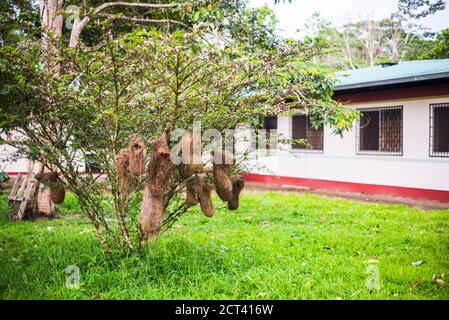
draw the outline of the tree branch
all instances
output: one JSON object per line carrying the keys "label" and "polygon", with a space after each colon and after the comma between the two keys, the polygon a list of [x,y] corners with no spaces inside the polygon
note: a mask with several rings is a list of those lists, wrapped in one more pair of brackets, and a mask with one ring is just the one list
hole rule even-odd
{"label": "tree branch", "polygon": [[140,3],[132,3],[124,1],[115,1],[117,2],[113,2],[105,3],[99,6],[94,10],[93,14],[95,15],[99,13],[103,10],[110,7],[117,6],[135,7],[140,8],[154,8],[158,9],[169,8],[175,8],[180,6],[183,5],[179,3],[171,4],[162,4]]}
{"label": "tree branch", "polygon": [[69,43],[69,47],[72,48],[76,47],[78,43],[79,38],[81,34],[81,33],[85,27],[91,19],[91,17],[90,16],[86,16],[76,24],[74,24],[73,29],[72,29]]}
{"label": "tree branch", "polygon": [[121,15],[117,15],[105,13],[100,13],[96,16],[108,18],[112,20],[118,19],[139,23],[171,23],[181,25],[185,27],[189,27],[184,23],[176,20],[168,19],[155,19],[137,18],[129,17]]}
{"label": "tree branch", "polygon": [[139,3],[134,3],[123,1],[117,1],[113,2],[105,3],[97,7],[92,13],[87,15],[82,19],[75,25],[73,27],[70,38],[69,47],[73,48],[77,46],[79,41],[79,38],[83,30],[89,22],[94,16],[107,17],[113,19],[120,19],[129,21],[133,22],[144,23],[172,23],[184,26],[187,24],[178,21],[167,19],[163,19],[159,20],[155,19],[147,19],[135,18],[111,14],[100,12],[108,8],[120,6],[124,7],[145,8],[160,9],[175,8],[186,5],[181,3],[165,4]]}

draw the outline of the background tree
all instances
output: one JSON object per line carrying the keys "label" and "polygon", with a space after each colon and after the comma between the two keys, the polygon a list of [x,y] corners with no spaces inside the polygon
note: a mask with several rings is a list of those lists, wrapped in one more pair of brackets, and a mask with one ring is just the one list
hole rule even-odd
{"label": "background tree", "polygon": [[434,14],[439,11],[446,9],[446,0],[398,0],[398,13],[403,16],[414,19],[418,19]]}
{"label": "background tree", "polygon": [[423,59],[448,59],[449,57],[449,29],[445,29],[438,34],[429,49],[425,50],[422,51],[420,57]]}
{"label": "background tree", "polygon": [[11,45],[18,41],[23,34],[32,34],[38,37],[39,31],[39,12],[36,3],[29,0],[5,0],[0,3],[0,46]]}
{"label": "background tree", "polygon": [[[325,43],[334,49],[334,54],[320,61],[331,67],[339,69],[352,69],[377,65],[386,62],[395,62],[405,60],[411,60],[432,59],[432,57],[445,57],[444,50],[444,31],[439,35],[428,32],[420,23],[419,19],[436,13],[445,8],[445,1],[413,1],[405,0],[399,2],[397,11],[392,14],[390,18],[377,21],[369,19],[362,21],[346,24],[340,27],[336,27],[318,14],[314,14],[304,25],[304,30],[307,35],[303,41],[311,43]],[[441,54],[430,54],[438,43],[441,43]]]}

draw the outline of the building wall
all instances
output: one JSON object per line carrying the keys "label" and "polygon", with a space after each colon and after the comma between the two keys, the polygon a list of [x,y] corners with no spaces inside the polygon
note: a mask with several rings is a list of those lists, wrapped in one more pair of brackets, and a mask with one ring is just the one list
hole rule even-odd
{"label": "building wall", "polygon": [[[19,173],[25,173],[30,171],[33,163],[24,158],[17,159],[14,155],[14,148],[10,146],[6,145],[0,145],[0,171],[5,171],[11,176],[17,175]],[[81,158],[77,160],[77,164],[79,172],[84,172],[85,168],[84,162]]]}
{"label": "building wall", "polygon": [[[355,130],[345,133],[343,138],[332,134],[330,128],[324,128],[324,153],[296,150],[280,151],[276,154],[249,163],[250,172],[266,175],[364,184],[434,190],[449,191],[449,158],[434,158],[429,156],[429,105],[435,103],[449,103],[449,95],[445,96],[416,99],[383,101],[351,104],[353,108],[364,108],[399,106],[403,106],[403,156],[380,156],[356,155],[356,135]],[[12,148],[5,146],[0,146],[0,168],[10,173],[27,172],[27,159],[21,159],[10,162],[3,162],[12,152]],[[291,137],[291,117],[285,116],[278,116],[278,131],[286,137]],[[285,145],[282,149],[289,148]]]}
{"label": "building wall", "polygon": [[[367,108],[397,106],[403,106],[403,156],[356,155],[356,134],[355,129],[344,134],[343,138],[332,134],[330,128],[324,128],[324,152],[320,153],[308,151],[281,151],[275,156],[252,162],[250,172],[256,173],[276,176],[356,183],[423,189],[449,191],[449,158],[434,158],[429,156],[429,105],[435,103],[449,103],[449,96],[431,98],[402,100],[397,100],[350,104],[354,108]],[[278,119],[278,131],[287,137],[291,137],[291,117],[281,116]],[[254,167],[255,163],[268,165],[269,170]]]}
{"label": "building wall", "polygon": [[0,145],[0,171],[4,171],[10,173],[10,174],[14,174],[22,172],[26,172],[28,171],[27,167],[29,162],[27,159],[10,159],[12,154],[14,153],[14,148],[11,147],[6,145]]}

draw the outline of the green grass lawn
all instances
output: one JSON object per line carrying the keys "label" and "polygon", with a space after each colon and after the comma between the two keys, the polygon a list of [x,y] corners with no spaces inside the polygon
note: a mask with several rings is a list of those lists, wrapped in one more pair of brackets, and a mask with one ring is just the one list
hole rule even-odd
{"label": "green grass lawn", "polygon": [[[372,204],[335,199],[328,199],[309,194],[244,194],[239,211],[228,212],[219,201],[216,218],[206,219],[197,210],[186,214],[169,233],[165,233],[149,254],[142,258],[134,257],[113,261],[105,258],[89,223],[78,215],[76,201],[70,196],[61,208],[62,216],[51,221],[19,222],[8,221],[5,195],[0,202],[0,298],[5,299],[249,299],[449,299],[449,287],[441,288],[431,281],[433,274],[449,274],[449,211],[422,211],[399,205]],[[80,268],[81,289],[67,289],[65,285],[66,274],[63,269],[73,264]],[[367,268],[370,264],[379,267],[380,289],[371,291],[365,287]],[[426,261],[423,265],[415,267],[410,264],[415,261]]]}

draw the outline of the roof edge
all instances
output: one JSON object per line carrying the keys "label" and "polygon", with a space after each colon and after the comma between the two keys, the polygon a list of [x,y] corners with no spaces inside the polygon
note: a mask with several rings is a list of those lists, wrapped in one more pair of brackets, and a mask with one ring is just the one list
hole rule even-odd
{"label": "roof edge", "polygon": [[418,76],[386,80],[377,81],[360,83],[347,85],[337,85],[333,87],[334,92],[337,91],[341,91],[354,89],[358,89],[381,86],[397,84],[412,83],[421,81],[434,80],[440,79],[449,78],[449,72],[442,72],[444,73],[439,73],[427,75]]}

